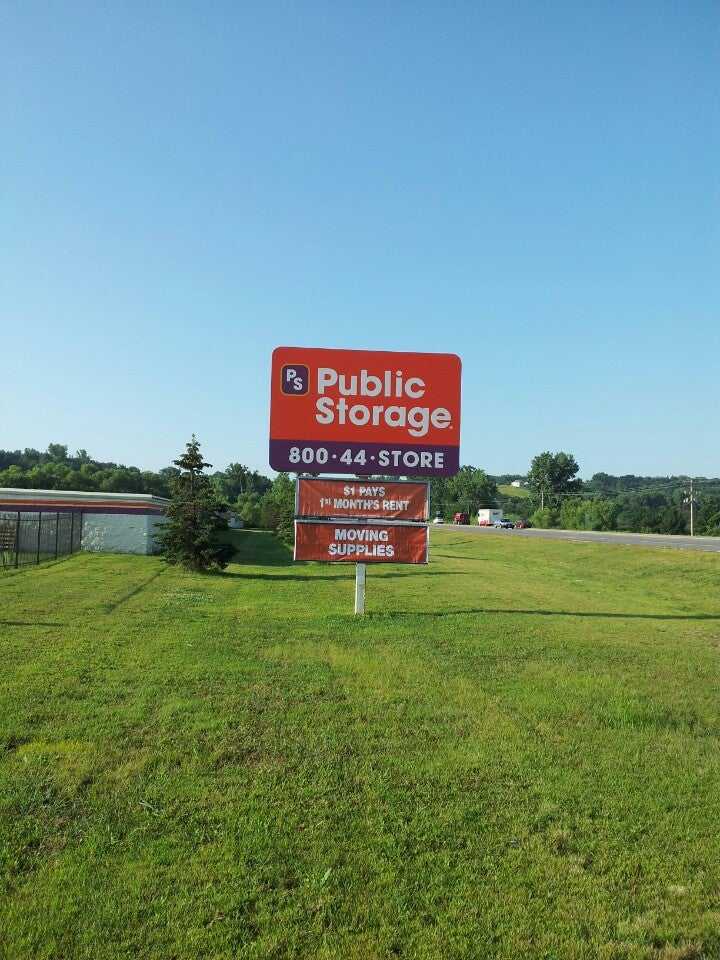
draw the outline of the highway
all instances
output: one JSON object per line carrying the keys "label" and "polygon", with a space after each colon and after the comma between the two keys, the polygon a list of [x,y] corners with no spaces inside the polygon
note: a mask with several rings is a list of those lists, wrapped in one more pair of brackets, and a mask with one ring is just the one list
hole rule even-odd
{"label": "highway", "polygon": [[633,533],[582,531],[531,528],[511,530],[505,530],[479,526],[446,524],[445,527],[479,535],[494,534],[500,536],[553,539],[574,542],[597,542],[628,546],[639,546],[649,548],[663,548],[684,549],[720,553],[720,537],[710,537],[678,535],[644,534]]}

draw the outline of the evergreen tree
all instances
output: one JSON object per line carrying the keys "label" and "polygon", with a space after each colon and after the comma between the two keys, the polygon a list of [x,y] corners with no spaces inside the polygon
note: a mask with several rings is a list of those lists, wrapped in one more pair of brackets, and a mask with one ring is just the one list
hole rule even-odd
{"label": "evergreen tree", "polygon": [[217,542],[217,532],[228,527],[222,516],[223,505],[217,496],[209,477],[203,473],[204,469],[213,466],[203,460],[198,441],[193,433],[191,441],[186,444],[186,452],[173,463],[181,473],[171,482],[171,500],[167,513],[167,518],[159,538],[162,550],[168,563],[181,565],[191,571],[207,571],[224,569],[233,552],[231,545]]}

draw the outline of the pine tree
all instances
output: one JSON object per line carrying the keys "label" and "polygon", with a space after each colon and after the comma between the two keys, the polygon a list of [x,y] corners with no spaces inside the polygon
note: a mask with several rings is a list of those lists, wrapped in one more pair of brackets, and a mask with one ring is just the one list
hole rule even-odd
{"label": "pine tree", "polygon": [[202,473],[204,469],[213,466],[203,460],[198,441],[193,433],[191,441],[186,444],[186,452],[172,463],[180,470],[180,474],[171,482],[171,501],[159,540],[162,552],[169,563],[178,564],[191,571],[210,571],[224,569],[233,552],[231,545],[217,543],[217,532],[228,527],[222,516],[223,505],[217,497],[209,477]]}

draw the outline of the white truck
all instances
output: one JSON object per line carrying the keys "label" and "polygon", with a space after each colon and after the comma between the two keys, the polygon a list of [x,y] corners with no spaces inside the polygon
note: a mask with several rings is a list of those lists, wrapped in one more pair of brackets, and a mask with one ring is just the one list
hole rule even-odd
{"label": "white truck", "polygon": [[479,526],[493,526],[495,522],[503,520],[503,509],[487,508],[478,509],[478,513],[477,517]]}

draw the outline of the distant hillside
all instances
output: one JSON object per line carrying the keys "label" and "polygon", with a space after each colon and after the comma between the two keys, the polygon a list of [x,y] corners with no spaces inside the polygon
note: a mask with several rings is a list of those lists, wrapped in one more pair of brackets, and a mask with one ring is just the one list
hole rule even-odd
{"label": "distant hillside", "polygon": [[524,487],[519,488],[511,486],[510,484],[498,484],[498,493],[504,496],[522,499],[530,497],[530,493],[528,489]]}

